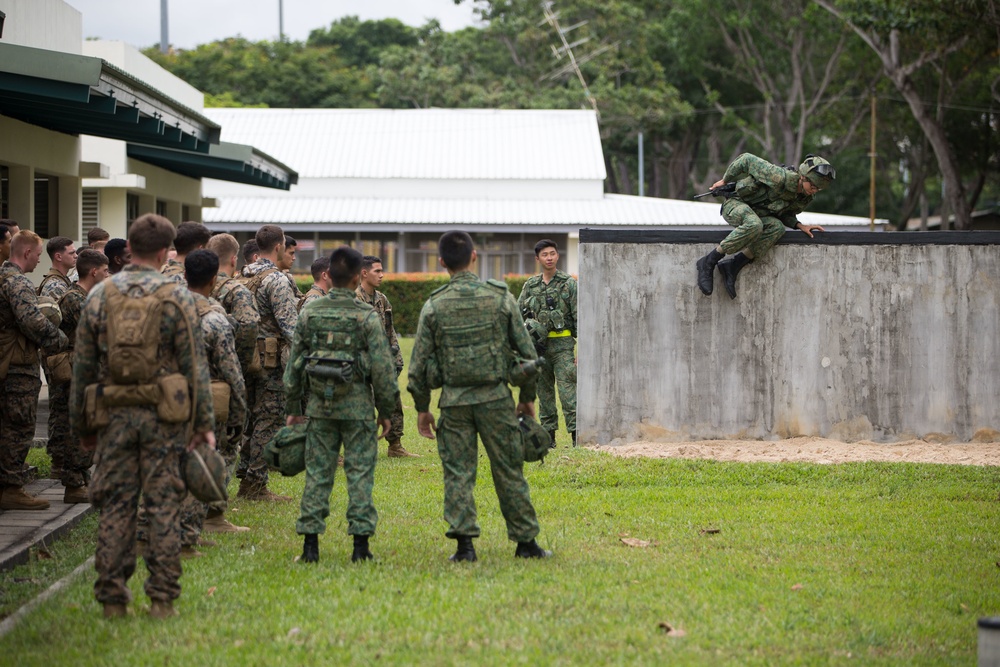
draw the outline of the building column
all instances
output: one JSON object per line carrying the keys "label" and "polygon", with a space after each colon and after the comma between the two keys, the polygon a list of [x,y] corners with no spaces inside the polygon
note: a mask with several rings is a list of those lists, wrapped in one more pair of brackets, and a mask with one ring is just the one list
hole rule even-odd
{"label": "building column", "polygon": [[79,177],[63,176],[58,178],[57,190],[58,194],[57,218],[55,227],[52,231],[52,236],[64,236],[74,240],[78,248],[82,243],[82,198],[81,181]]}
{"label": "building column", "polygon": [[165,201],[166,207],[166,216],[175,226],[185,221],[182,218],[182,204],[178,201],[169,200]]}
{"label": "building column", "polygon": [[9,215],[10,219],[17,221],[22,229],[33,229],[35,208],[34,201],[34,183],[35,169],[30,166],[10,166],[8,170],[9,182]]}
{"label": "building column", "polygon": [[398,232],[397,239],[397,260],[396,264],[398,273],[404,273],[407,271],[406,262],[406,243],[407,241],[405,232]]}
{"label": "building column", "polygon": [[136,218],[148,213],[156,213],[156,199],[154,195],[150,194],[141,194],[137,196],[139,199],[138,214]]}

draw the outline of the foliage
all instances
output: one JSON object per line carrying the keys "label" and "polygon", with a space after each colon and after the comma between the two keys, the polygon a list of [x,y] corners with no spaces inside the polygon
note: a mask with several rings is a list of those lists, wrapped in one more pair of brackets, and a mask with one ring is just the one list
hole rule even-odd
{"label": "foliage", "polygon": [[[178,617],[165,622],[150,620],[142,584],[147,575],[141,562],[132,581],[132,614],[116,622],[104,621],[93,597],[93,572],[80,576],[22,620],[2,642],[19,667],[59,665],[248,664],[538,664],[829,665],[972,664],[976,655],[976,620],[1000,609],[995,468],[920,464],[749,464],[677,459],[625,459],[593,451],[569,449],[566,431],[557,432],[558,449],[544,464],[525,467],[542,530],[538,541],[556,555],[546,562],[517,562],[505,531],[485,456],[481,456],[476,494],[482,536],[475,541],[480,562],[457,566],[446,559],[455,547],[441,519],[442,473],[434,442],[419,437],[403,371],[404,446],[422,459],[387,459],[381,442],[374,489],[380,524],[371,544],[377,562],[352,565],[345,518],[346,498],[342,468],[336,472],[326,533],[320,539],[320,562],[312,567],[293,562],[303,544],[295,531],[298,503],[230,502],[229,518],[252,529],[249,533],[213,535],[219,546],[202,548],[205,557],[185,561]],[[69,570],[83,560],[94,532],[75,555],[55,544],[51,549]],[[299,497],[304,481],[272,476],[274,490]],[[52,583],[39,561],[13,575]],[[413,339],[402,339],[405,360],[409,362]],[[26,584],[3,578],[4,592]],[[640,539],[649,546],[627,547],[623,539]]]}

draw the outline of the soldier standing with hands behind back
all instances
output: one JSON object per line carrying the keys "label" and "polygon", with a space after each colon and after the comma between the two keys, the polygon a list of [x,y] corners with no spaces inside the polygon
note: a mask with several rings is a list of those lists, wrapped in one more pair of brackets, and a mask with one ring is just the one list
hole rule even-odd
{"label": "soldier standing with hands behind back", "polygon": [[[328,271],[333,285],[327,295],[309,303],[301,312],[296,328],[289,362],[285,371],[287,425],[303,422],[308,417],[306,453],[306,479],[296,531],[305,538],[301,562],[318,562],[318,535],[324,532],[339,451],[343,442],[348,497],[348,532],[354,539],[353,562],[372,559],[368,540],[375,532],[377,515],[372,498],[378,439],[388,432],[390,425],[389,415],[398,399],[396,376],[387,342],[377,315],[368,305],[357,301],[353,293],[360,279],[362,255],[351,248],[344,246],[332,252]],[[382,431],[377,436],[373,408],[377,408]]]}
{"label": "soldier standing with hands behind back", "polygon": [[457,541],[457,552],[449,558],[454,562],[478,560],[472,540],[480,535],[473,492],[478,462],[477,436],[481,438],[490,462],[493,479],[509,538],[518,543],[514,557],[543,558],[552,554],[537,545],[538,523],[523,470],[523,453],[517,411],[533,417],[535,396],[533,379],[522,385],[516,412],[507,382],[511,358],[536,359],[535,353],[516,304],[505,283],[493,280],[481,282],[475,273],[476,254],[471,237],[462,230],[445,233],[439,240],[439,261],[452,278],[449,284],[435,291],[422,308],[409,369],[408,389],[415,400],[420,435],[435,439],[435,420],[430,411],[431,390],[442,386],[439,404],[441,419],[436,432],[444,476],[444,517],[449,526],[446,536]]}

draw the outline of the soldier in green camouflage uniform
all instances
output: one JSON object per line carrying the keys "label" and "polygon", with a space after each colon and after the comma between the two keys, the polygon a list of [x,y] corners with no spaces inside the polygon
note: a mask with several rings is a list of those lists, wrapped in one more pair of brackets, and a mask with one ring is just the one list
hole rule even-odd
{"label": "soldier in green camouflage uniform", "polygon": [[556,403],[556,389],[562,405],[564,420],[574,446],[577,442],[576,433],[576,389],[577,371],[575,351],[575,340],[577,336],[577,282],[570,275],[557,269],[559,254],[557,245],[549,239],[544,239],[535,244],[535,255],[542,267],[542,272],[526,280],[518,300],[522,315],[527,319],[532,318],[537,320],[547,335],[536,347],[547,362],[539,371],[537,382],[539,406],[539,422],[549,433],[555,447],[555,436],[558,426],[558,411]]}
{"label": "soldier in green camouflage uniform", "polygon": [[[178,514],[184,491],[180,468],[182,452],[204,442],[214,447],[214,420],[209,375],[196,308],[190,292],[159,273],[175,233],[171,221],[149,213],[138,218],[131,225],[128,241],[133,260],[124,270],[94,288],[87,301],[77,331],[70,410],[72,427],[85,436],[85,444],[96,444],[96,467],[91,486],[91,501],[101,510],[95,564],[98,574],[94,596],[103,604],[105,617],[123,616],[131,596],[127,583],[135,569],[137,509],[141,492],[150,527],[144,558],[149,574],[144,589],[153,602],[151,615],[160,618],[175,614],[172,603],[179,595],[181,570]],[[170,392],[174,406],[188,404],[190,421],[164,421],[158,414],[171,402],[161,395],[157,404],[107,406],[107,425],[102,427],[89,422],[86,397],[89,384],[103,384],[104,405],[113,389],[121,396],[140,395],[140,385],[114,385],[109,355],[115,342],[109,335],[109,322],[117,317],[117,312],[109,312],[111,284],[121,296],[123,307],[127,299],[153,296],[162,302],[154,386],[176,372],[185,378],[191,393]],[[188,395],[196,407],[192,412]]]}
{"label": "soldier in green camouflage uniform", "polygon": [[[396,332],[394,328],[391,304],[386,296],[376,289],[382,282],[384,275],[381,259],[375,256],[367,255],[364,259],[361,275],[361,280],[356,290],[356,295],[358,299],[374,308],[379,317],[385,331],[394,360],[397,376],[401,373],[404,365]],[[404,434],[404,420],[402,403],[400,397],[391,417],[392,427],[387,437],[388,445],[387,456],[396,458],[419,457],[421,456],[410,452],[402,446],[401,441]]]}
{"label": "soldier in green camouflage uniform", "polygon": [[[68,385],[55,386],[45,364],[43,364],[48,382],[49,402],[47,451],[51,462],[50,479],[61,479],[63,474],[66,442],[69,438],[68,425]],[[77,251],[72,240],[64,236],[55,236],[48,241],[45,248],[52,265],[39,284],[37,294],[41,297],[46,297],[58,303],[74,283],[68,276],[77,264]]]}
{"label": "soldier in green camouflage uniform", "polygon": [[291,497],[274,494],[267,489],[268,469],[263,456],[263,448],[285,422],[285,388],[282,379],[296,325],[298,301],[288,279],[278,268],[276,262],[284,256],[284,235],[280,227],[273,225],[263,225],[256,235],[259,259],[243,271],[248,276],[247,287],[254,295],[260,319],[258,334],[258,348],[261,352],[262,372],[253,378],[250,392],[253,397],[251,430],[247,435],[247,445],[241,453],[237,476],[242,479],[237,496],[248,500],[291,501]]}
{"label": "soldier in green camouflage uniform", "polygon": [[[812,239],[814,231],[824,231],[821,226],[803,224],[796,219],[797,214],[804,211],[818,191],[832,184],[835,178],[835,170],[825,159],[809,154],[797,169],[772,164],[752,154],[744,153],[737,157],[728,167],[723,177],[712,186],[713,191],[728,184],[735,184],[735,191],[728,196],[722,207],[722,214],[727,223],[736,228],[711,252],[696,263],[698,288],[708,296],[713,292],[714,270],[717,265],[722,274],[730,297],[735,299],[737,274],[743,267],[766,254],[784,234],[785,228],[800,229]],[[730,259],[721,262],[726,255],[732,255]]]}
{"label": "soldier in green camouflage uniform", "polygon": [[[475,274],[476,255],[471,237],[462,231],[444,233],[439,242],[440,261],[452,277],[448,285],[435,291],[422,308],[409,369],[409,389],[418,411],[418,430],[422,436],[433,439],[435,424],[430,409],[431,389],[442,387],[439,403],[441,419],[437,431],[438,449],[442,462],[445,490],[444,517],[450,526],[446,536],[457,540],[458,547],[452,561],[476,561],[473,539],[480,534],[473,493],[478,462],[477,433],[490,461],[493,480],[510,539],[518,543],[515,556],[533,558],[550,556],[534,540],[540,530],[523,470],[523,449],[513,400],[507,381],[511,360],[537,358],[515,301],[503,282],[492,280],[482,283]],[[534,417],[535,382],[529,381],[521,387],[517,411]]]}
{"label": "soldier in green camouflage uniform", "polygon": [[[70,381],[61,382],[51,379],[49,386],[49,442],[53,449],[62,453],[62,467],[60,479],[65,488],[64,503],[89,503],[87,490],[93,458],[93,452],[80,447],[79,435],[72,430],[69,417]],[[60,329],[68,336],[69,346],[64,354],[72,355],[75,344],[76,330],[87,295],[96,285],[109,276],[107,258],[103,253],[89,249],[84,249],[79,252],[76,264],[80,279],[64,293],[59,302],[62,319]]]}
{"label": "soldier in green camouflage uniform", "polygon": [[[353,291],[360,279],[362,255],[343,245],[331,254],[329,272],[333,285],[328,295],[312,302],[303,309],[297,325],[289,363],[285,372],[287,424],[301,423],[308,416],[306,455],[306,479],[296,531],[304,537],[303,562],[318,561],[318,535],[324,532],[339,451],[343,442],[348,496],[348,534],[355,536],[352,561],[372,559],[367,540],[375,532],[377,516],[372,497],[378,438],[386,433],[390,425],[387,417],[398,399],[398,388],[391,355],[378,315],[367,305],[356,301]],[[384,431],[377,437],[373,408],[377,408]],[[346,363],[350,368],[350,377],[330,377]]]}
{"label": "soldier in green camouflage uniform", "polygon": [[38,352],[40,346],[45,354],[54,354],[63,350],[68,343],[66,335],[39,310],[36,290],[26,275],[36,268],[42,251],[42,241],[33,231],[25,230],[15,235],[11,242],[11,256],[0,267],[0,379],[2,390],[0,407],[0,509],[47,509],[49,502],[29,496],[22,487],[30,481],[25,461],[34,436],[38,400],[41,384]]}
{"label": "soldier in green camouflage uniform", "polygon": [[[217,255],[209,250],[197,249],[185,256],[185,279],[192,294],[201,322],[201,328],[210,377],[213,382],[222,382],[229,386],[228,418],[223,422],[216,413],[215,437],[218,451],[222,454],[229,470],[236,463],[239,441],[230,441],[227,433],[241,432],[247,416],[244,380],[235,348],[233,330],[222,306],[205,295],[212,292],[219,264]],[[210,532],[243,532],[249,528],[235,526],[222,517],[228,504],[224,501],[208,505],[188,493],[181,507],[182,545],[193,555],[204,527]]]}

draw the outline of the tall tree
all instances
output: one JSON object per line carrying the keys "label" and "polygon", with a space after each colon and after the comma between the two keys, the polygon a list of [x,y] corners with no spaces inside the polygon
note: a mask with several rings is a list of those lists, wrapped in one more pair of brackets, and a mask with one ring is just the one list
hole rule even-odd
{"label": "tall tree", "polygon": [[[974,197],[962,179],[962,164],[957,147],[949,138],[945,120],[956,94],[963,91],[975,72],[994,64],[998,42],[996,29],[989,26],[989,16],[993,3],[989,0],[954,0],[946,4],[933,0],[909,0],[905,3],[894,0],[815,0],[813,1],[852,29],[879,58],[884,73],[907,103],[912,114],[934,152],[944,185],[946,201],[954,214],[956,229],[970,229]],[[942,229],[947,223],[947,215],[942,215]]]}

